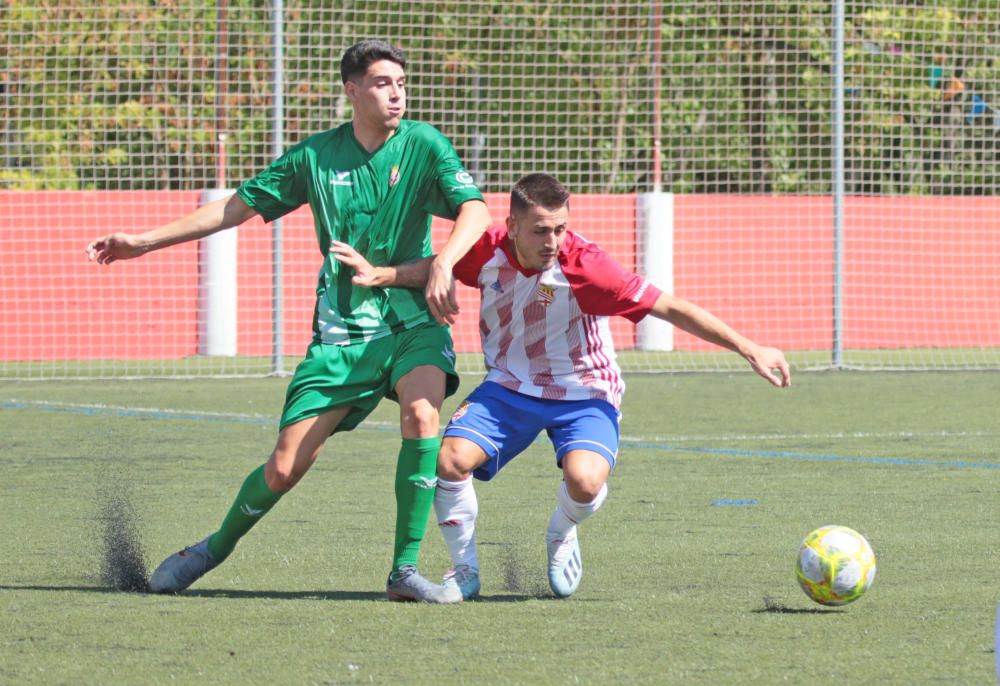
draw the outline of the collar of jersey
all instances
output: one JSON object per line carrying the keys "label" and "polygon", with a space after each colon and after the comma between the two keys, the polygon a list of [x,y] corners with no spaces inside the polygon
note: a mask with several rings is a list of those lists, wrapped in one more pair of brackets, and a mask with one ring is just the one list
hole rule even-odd
{"label": "collar of jersey", "polygon": [[359,141],[354,133],[353,124],[353,119],[349,124],[349,135],[350,139],[354,144],[359,152],[367,159],[370,159],[376,155],[390,143],[398,134],[403,125],[403,120],[401,120],[400,125],[380,146],[370,153]]}

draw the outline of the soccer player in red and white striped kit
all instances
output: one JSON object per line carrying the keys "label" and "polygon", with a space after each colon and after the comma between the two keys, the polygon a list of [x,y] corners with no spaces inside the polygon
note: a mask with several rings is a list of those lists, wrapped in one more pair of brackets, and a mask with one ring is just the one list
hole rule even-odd
{"label": "soccer player in red and white striped kit", "polygon": [[[483,382],[459,405],[445,431],[439,457],[435,511],[454,566],[445,576],[445,583],[459,586],[464,600],[479,595],[480,584],[474,525],[479,510],[472,477],[487,481],[546,430],[564,477],[558,488],[557,503],[546,532],[549,584],[554,594],[565,598],[576,591],[583,573],[577,527],[603,504],[618,451],[620,406],[625,386],[615,354],[608,318],[615,314],[636,322],[651,314],[696,336],[742,355],[757,373],[778,388],[791,384],[790,369],[781,351],[751,341],[699,306],[664,292],[640,276],[626,270],[599,247],[569,230],[569,192],[555,177],[538,173],[525,176],[513,187],[507,224],[491,227],[452,270],[457,280],[481,290],[480,332],[487,373]],[[419,287],[425,280],[430,259],[392,267],[372,267],[348,246],[338,243],[332,250],[341,261],[356,270],[355,281],[368,286]]]}

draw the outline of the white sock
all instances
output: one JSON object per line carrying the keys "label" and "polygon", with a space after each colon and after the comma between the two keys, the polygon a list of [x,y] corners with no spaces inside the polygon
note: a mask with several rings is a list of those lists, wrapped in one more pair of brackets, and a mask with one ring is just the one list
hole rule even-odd
{"label": "white sock", "polygon": [[475,521],[478,514],[478,502],[471,477],[463,481],[447,481],[439,478],[436,491],[434,505],[439,527],[448,547],[453,565],[465,564],[479,569],[475,538]]}
{"label": "white sock", "polygon": [[549,521],[547,535],[551,539],[561,539],[573,528],[596,512],[604,502],[607,496],[608,489],[606,482],[593,501],[586,503],[579,503],[572,499],[563,480],[558,488],[557,505]]}

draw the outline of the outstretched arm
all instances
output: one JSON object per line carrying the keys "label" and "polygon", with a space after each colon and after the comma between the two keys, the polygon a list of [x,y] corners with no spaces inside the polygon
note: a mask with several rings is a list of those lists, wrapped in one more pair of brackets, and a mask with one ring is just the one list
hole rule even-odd
{"label": "outstretched arm", "polygon": [[257,212],[235,194],[205,205],[187,216],[158,228],[139,234],[113,233],[94,240],[86,248],[88,258],[101,264],[109,264],[118,260],[136,258],[149,252],[187,241],[203,238],[216,232],[236,226],[255,216]]}
{"label": "outstretched arm", "polygon": [[672,324],[695,336],[740,354],[758,374],[776,386],[787,387],[791,385],[790,368],[782,352],[778,349],[759,345],[737,332],[724,322],[706,310],[688,301],[663,293],[656,301],[651,314]]}
{"label": "outstretched arm", "polygon": [[433,256],[412,262],[389,266],[374,267],[349,244],[332,240],[329,252],[340,262],[354,270],[355,274],[352,278],[352,284],[371,288],[378,287],[422,288],[427,284]]}
{"label": "outstretched arm", "polygon": [[439,323],[453,324],[459,310],[455,296],[455,283],[452,270],[455,265],[475,244],[492,223],[490,215],[485,203],[479,200],[471,200],[462,204],[452,232],[444,247],[431,263],[425,291],[427,303],[431,313]]}

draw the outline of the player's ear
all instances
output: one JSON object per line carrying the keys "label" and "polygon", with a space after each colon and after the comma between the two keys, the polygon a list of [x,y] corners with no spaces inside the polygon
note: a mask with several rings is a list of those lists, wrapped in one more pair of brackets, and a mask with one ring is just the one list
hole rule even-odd
{"label": "player's ear", "polygon": [[345,92],[349,99],[353,99],[356,94],[358,86],[353,79],[349,78],[344,84]]}
{"label": "player's ear", "polygon": [[506,224],[509,235],[516,235],[517,231],[517,226],[515,218],[511,215],[508,215],[506,219]]}

